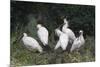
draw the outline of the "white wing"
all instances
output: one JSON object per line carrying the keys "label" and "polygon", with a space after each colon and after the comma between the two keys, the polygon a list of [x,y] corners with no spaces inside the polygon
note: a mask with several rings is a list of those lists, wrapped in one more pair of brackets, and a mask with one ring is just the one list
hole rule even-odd
{"label": "white wing", "polygon": [[62,31],[67,34],[69,36],[70,40],[75,40],[76,38],[74,33],[71,29],[67,28],[65,28],[67,29]]}
{"label": "white wing", "polygon": [[45,27],[41,27],[38,31],[38,36],[43,44],[46,45],[48,44],[48,31]]}
{"label": "white wing", "polygon": [[71,52],[77,48],[78,48],[79,42],[79,38],[76,38],[73,43],[70,51],[71,51]]}
{"label": "white wing", "polygon": [[69,42],[68,37],[66,34],[62,34],[60,37],[61,46],[63,50],[66,50],[67,44],[68,46],[68,40]]}
{"label": "white wing", "polygon": [[42,53],[42,48],[39,44],[34,38],[30,37],[23,37],[23,39],[22,39],[25,46],[27,47],[31,47],[33,49],[38,49],[40,53],[41,51]]}
{"label": "white wing", "polygon": [[76,38],[73,43],[72,45],[71,52],[76,49],[81,47],[84,43],[85,42],[81,37],[81,36],[77,38]]}

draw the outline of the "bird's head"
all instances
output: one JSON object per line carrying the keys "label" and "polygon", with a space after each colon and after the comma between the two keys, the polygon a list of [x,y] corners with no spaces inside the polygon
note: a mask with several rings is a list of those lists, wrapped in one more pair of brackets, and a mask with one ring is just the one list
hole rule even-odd
{"label": "bird's head", "polygon": [[67,21],[65,17],[63,20],[66,25],[67,22],[65,21]]}
{"label": "bird's head", "polygon": [[63,24],[67,26],[65,27],[69,27],[69,24],[67,19],[65,18],[63,19],[64,23]]}
{"label": "bird's head", "polygon": [[38,28],[42,27],[42,25],[40,24],[38,24],[37,27]]}
{"label": "bird's head", "polygon": [[27,34],[25,33],[23,33],[23,36],[27,36]]}
{"label": "bird's head", "polygon": [[83,34],[83,30],[80,30],[79,33],[80,35]]}

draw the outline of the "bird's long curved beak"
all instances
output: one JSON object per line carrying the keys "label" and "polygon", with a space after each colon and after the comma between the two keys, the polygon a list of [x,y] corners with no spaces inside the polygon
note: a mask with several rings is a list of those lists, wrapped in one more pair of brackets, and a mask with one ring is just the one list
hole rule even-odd
{"label": "bird's long curved beak", "polygon": [[20,35],[15,41],[14,43],[17,43],[18,42],[22,39],[23,35]]}
{"label": "bird's long curved beak", "polygon": [[57,29],[61,29],[59,28],[63,26],[64,24],[65,26],[65,23],[61,24]]}
{"label": "bird's long curved beak", "polygon": [[66,23],[63,23],[64,26]]}

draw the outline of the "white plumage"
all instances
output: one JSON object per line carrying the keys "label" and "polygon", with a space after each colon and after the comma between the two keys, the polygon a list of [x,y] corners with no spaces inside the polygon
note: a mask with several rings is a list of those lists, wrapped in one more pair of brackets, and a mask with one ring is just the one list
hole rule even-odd
{"label": "white plumage", "polygon": [[56,29],[55,31],[56,33],[59,37],[59,39],[54,49],[56,50],[57,49],[60,47],[64,50],[66,50],[68,43],[69,39],[68,41],[68,35],[67,35],[59,30],[60,29]]}
{"label": "white plumage", "polygon": [[25,33],[22,34],[24,35],[22,39],[22,40],[24,44],[29,50],[33,49],[37,49],[40,53],[43,51],[41,46],[39,44],[34,38],[27,36],[27,34]]}
{"label": "white plumage", "polygon": [[80,31],[79,30],[80,36],[75,39],[70,50],[71,52],[76,49],[82,47],[80,46],[84,45],[85,41],[83,35],[83,31],[81,30]]}
{"label": "white plumage", "polygon": [[37,33],[40,40],[43,44],[44,46],[48,45],[48,30],[40,24],[38,24],[37,27],[38,29]]}
{"label": "white plumage", "polygon": [[62,32],[66,33],[69,37],[70,42],[72,43],[76,38],[74,32],[69,28],[68,27],[68,22],[65,18],[64,20],[64,24],[62,28]]}

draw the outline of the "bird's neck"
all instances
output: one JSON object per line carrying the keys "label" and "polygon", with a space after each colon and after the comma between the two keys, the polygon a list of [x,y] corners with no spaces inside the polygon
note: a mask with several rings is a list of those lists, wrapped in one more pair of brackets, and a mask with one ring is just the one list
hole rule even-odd
{"label": "bird's neck", "polygon": [[62,33],[60,30],[59,30],[57,33],[59,37]]}
{"label": "bird's neck", "polygon": [[83,34],[80,35],[80,40],[83,39],[84,39]]}
{"label": "bird's neck", "polygon": [[66,24],[62,27],[62,31],[66,29],[67,28],[67,24]]}

